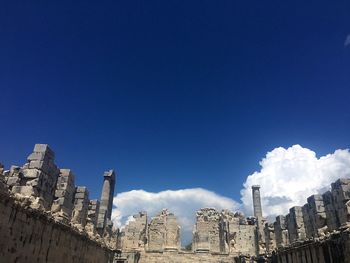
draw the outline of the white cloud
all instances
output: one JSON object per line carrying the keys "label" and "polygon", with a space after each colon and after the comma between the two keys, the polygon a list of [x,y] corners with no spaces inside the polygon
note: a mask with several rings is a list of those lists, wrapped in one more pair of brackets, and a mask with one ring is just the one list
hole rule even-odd
{"label": "white cloud", "polygon": [[280,214],[287,214],[290,207],[297,205],[303,205],[309,196],[316,193],[322,193],[329,189],[330,184],[339,178],[350,177],[350,154],[349,150],[337,150],[331,154],[317,158],[316,153],[309,149],[301,147],[300,145],[295,145],[287,149],[280,147],[268,152],[260,163],[261,167],[260,171],[248,176],[241,191],[241,198],[245,210],[247,214],[252,214],[252,207],[251,186],[257,184],[261,186],[261,197],[264,216],[273,217]]}
{"label": "white cloud", "polygon": [[113,220],[118,227],[122,227],[130,220],[130,216],[139,212],[140,211],[147,211],[148,216],[153,216],[165,208],[174,213],[177,217],[182,229],[182,240],[185,245],[191,241],[195,215],[195,212],[199,209],[205,207],[212,207],[219,210],[224,209],[236,210],[239,206],[237,202],[229,198],[221,196],[213,192],[200,188],[193,188],[195,189],[172,190],[163,191],[156,193],[149,192],[142,190],[134,190],[117,194],[117,195],[114,199],[114,204],[116,207],[113,211]]}
{"label": "white cloud", "polygon": [[345,43],[344,41],[344,45],[345,47],[350,45],[350,33],[346,38]]}

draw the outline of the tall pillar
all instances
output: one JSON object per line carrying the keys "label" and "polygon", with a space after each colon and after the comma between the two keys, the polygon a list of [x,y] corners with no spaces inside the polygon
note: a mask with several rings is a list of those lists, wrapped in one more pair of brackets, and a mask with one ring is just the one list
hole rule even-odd
{"label": "tall pillar", "polygon": [[254,216],[257,218],[262,218],[262,209],[261,205],[260,190],[260,186],[258,185],[253,185],[252,188],[253,205],[254,211]]}
{"label": "tall pillar", "polygon": [[104,173],[104,178],[103,187],[101,195],[100,206],[98,217],[97,226],[98,229],[102,230],[105,228],[106,224],[110,222],[111,218],[113,201],[115,185],[115,181],[116,177],[115,173],[113,170],[109,170]]}

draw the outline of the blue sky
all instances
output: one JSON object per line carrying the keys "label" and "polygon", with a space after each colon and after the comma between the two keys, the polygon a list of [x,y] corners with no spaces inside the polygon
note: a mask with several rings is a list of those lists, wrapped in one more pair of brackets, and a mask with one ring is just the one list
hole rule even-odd
{"label": "blue sky", "polygon": [[298,144],[313,150],[320,156],[338,149],[349,148],[350,136],[350,46],[343,45],[350,32],[350,1],[106,1],[102,2],[88,1],[34,1],[9,1],[0,5],[0,161],[6,165],[23,163],[35,143],[48,143],[56,153],[58,166],[72,169],[76,175],[77,184],[88,186],[92,197],[99,197],[103,171],[114,167],[118,173],[116,191],[123,192],[138,188],[153,192],[199,187],[239,200],[241,187],[248,175],[260,169],[259,162],[268,152],[279,146],[286,147]]}

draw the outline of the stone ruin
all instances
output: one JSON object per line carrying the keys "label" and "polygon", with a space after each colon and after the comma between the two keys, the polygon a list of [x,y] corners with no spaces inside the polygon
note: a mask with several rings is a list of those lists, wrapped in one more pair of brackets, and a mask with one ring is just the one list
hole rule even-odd
{"label": "stone ruin", "polygon": [[[149,221],[146,212],[140,212],[121,232],[120,241],[120,247],[123,252],[127,262],[153,263],[159,262],[243,262],[253,257],[257,260],[261,258],[270,262],[285,262],[292,263],[313,262],[328,262],[320,260],[323,256],[333,258],[333,262],[350,262],[348,261],[336,261],[337,259],[350,257],[350,179],[340,179],[331,185],[331,190],[323,194],[316,194],[309,197],[305,205],[292,207],[287,215],[278,215],[274,223],[269,222],[263,217],[260,196],[260,186],[252,186],[252,193],[254,213],[254,217],[246,217],[240,212],[234,213],[228,210],[218,211],[213,208],[203,208],[197,211],[193,233],[192,246],[190,252],[183,249],[180,244],[179,228],[174,215],[164,210]],[[298,246],[311,246],[313,250],[315,246],[330,246],[328,242],[337,242],[337,248],[331,251],[329,255],[322,252],[314,252],[323,255],[308,259],[305,253],[305,260],[293,256],[286,260],[282,257],[287,257],[289,251],[301,251]],[[339,251],[345,256],[339,257]],[[135,253],[140,256],[135,258]],[[322,245],[318,244],[322,241]]]}
{"label": "stone ruin", "polygon": [[35,144],[33,152],[28,156],[27,161],[22,167],[18,166],[11,166],[10,170],[5,170],[3,165],[0,163],[0,191],[7,192],[14,197],[28,203],[31,209],[35,209],[43,212],[54,219],[55,221],[68,226],[80,233],[86,233],[91,239],[106,245],[111,249],[116,249],[118,234],[117,229],[114,229],[111,219],[113,196],[114,196],[115,174],[113,170],[105,172],[101,197],[101,202],[97,200],[89,200],[89,190],[84,186],[75,186],[75,174],[69,169],[59,169],[55,163],[55,154],[47,144]]}
{"label": "stone ruin", "polygon": [[[89,246],[90,250],[81,251],[65,246],[65,255],[77,253],[87,262],[99,262],[115,252],[117,256],[113,262],[144,263],[158,263],[162,262],[185,263],[201,262],[214,263],[244,262],[244,259],[262,257],[271,262],[293,263],[310,262],[349,262],[350,252],[350,179],[340,179],[331,184],[331,190],[324,193],[310,196],[305,205],[292,207],[287,215],[279,215],[273,223],[269,223],[263,216],[259,186],[252,186],[254,217],[245,217],[242,213],[226,210],[218,211],[213,208],[203,208],[196,212],[196,220],[193,230],[193,237],[190,250],[181,247],[180,227],[174,214],[165,209],[149,220],[146,212],[140,212],[121,230],[114,229],[111,217],[116,176],[113,169],[104,173],[103,188],[100,200],[89,200],[89,190],[83,186],[75,186],[75,176],[71,169],[59,169],[54,161],[55,155],[47,144],[36,144],[32,153],[28,156],[27,161],[23,166],[12,166],[7,171],[0,162],[0,207],[5,210],[1,210],[0,223],[3,238],[0,238],[1,257],[13,260],[12,253],[18,258],[31,257],[29,250],[18,251],[14,248],[5,248],[10,243],[17,247],[17,240],[23,240],[23,230],[17,232],[7,228],[5,224],[11,220],[13,225],[18,225],[17,230],[28,225],[31,232],[38,228],[29,226],[39,221],[44,223],[40,238],[51,244],[50,234],[45,232],[45,224],[51,224],[57,233],[71,233],[67,240],[72,240],[83,247]],[[47,255],[55,263],[57,249]],[[42,255],[38,253],[34,261],[41,262]],[[68,244],[60,244],[60,238],[55,241],[59,246]],[[68,258],[68,262],[80,262]],[[47,247],[48,253],[54,249]],[[32,214],[36,210],[40,215]],[[23,220],[32,220],[25,224]]]}

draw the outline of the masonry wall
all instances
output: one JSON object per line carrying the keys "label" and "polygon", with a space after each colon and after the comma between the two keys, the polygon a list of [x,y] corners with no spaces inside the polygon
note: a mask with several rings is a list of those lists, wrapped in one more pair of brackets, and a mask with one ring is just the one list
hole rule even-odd
{"label": "masonry wall", "polygon": [[104,248],[98,243],[87,238],[88,237],[75,231],[68,226],[56,222],[51,218],[41,212],[25,207],[23,203],[17,201],[5,192],[0,191],[0,263],[10,262],[27,263],[38,262],[63,263],[105,263],[112,262],[112,253],[109,249]]}
{"label": "masonry wall", "polygon": [[127,263],[200,263],[230,263],[234,262],[234,256],[206,253],[181,252],[166,252],[160,253],[152,252],[141,252],[138,257],[131,253],[127,256]]}
{"label": "masonry wall", "polygon": [[287,248],[279,249],[273,257],[273,262],[284,263],[326,263],[330,262],[339,263],[346,263],[350,262],[350,234],[348,231],[332,234],[329,238],[321,241],[315,241],[313,240],[300,243]]}

